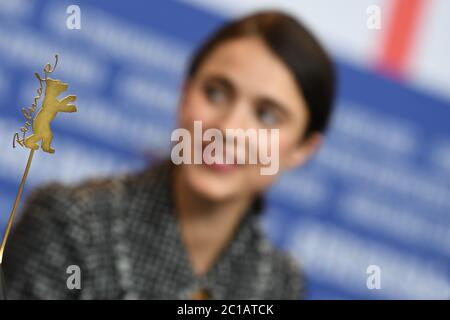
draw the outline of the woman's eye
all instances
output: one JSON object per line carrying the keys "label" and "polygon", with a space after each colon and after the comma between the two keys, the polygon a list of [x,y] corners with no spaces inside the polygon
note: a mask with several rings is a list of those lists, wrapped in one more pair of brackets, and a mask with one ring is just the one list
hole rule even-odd
{"label": "woman's eye", "polygon": [[258,120],[262,123],[267,126],[272,126],[276,125],[279,121],[278,117],[273,110],[272,110],[265,108],[261,108],[257,110],[257,114]]}
{"label": "woman's eye", "polygon": [[225,90],[217,86],[211,85],[207,85],[205,88],[205,94],[208,100],[213,103],[216,104],[222,104],[226,102],[227,100],[227,96]]}

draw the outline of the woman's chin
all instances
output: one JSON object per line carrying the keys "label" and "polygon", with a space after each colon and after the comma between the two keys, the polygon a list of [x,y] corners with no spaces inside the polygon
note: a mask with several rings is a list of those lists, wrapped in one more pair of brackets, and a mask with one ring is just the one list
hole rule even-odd
{"label": "woman's chin", "polygon": [[229,176],[225,177],[223,172],[216,172],[203,165],[188,165],[190,166],[185,166],[187,183],[192,188],[194,192],[207,199],[216,202],[225,201],[235,197],[239,187],[236,184],[236,180]]}

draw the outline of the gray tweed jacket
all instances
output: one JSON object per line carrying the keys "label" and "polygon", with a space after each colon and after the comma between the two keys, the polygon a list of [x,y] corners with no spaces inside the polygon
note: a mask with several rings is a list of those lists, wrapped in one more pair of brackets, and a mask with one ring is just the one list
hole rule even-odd
{"label": "gray tweed jacket", "polygon": [[[193,272],[179,232],[171,193],[170,164],[164,163],[136,173],[101,179],[92,179],[76,185],[49,184],[31,191],[19,221],[14,228],[5,253],[4,268],[8,299],[189,299],[200,289],[213,299],[297,299],[303,296],[304,282],[299,267],[289,256],[274,248],[265,238],[259,227],[259,217],[255,209],[249,209],[231,241],[207,275],[198,278]],[[73,270],[69,266],[79,266],[81,290],[67,285],[73,281]]]}

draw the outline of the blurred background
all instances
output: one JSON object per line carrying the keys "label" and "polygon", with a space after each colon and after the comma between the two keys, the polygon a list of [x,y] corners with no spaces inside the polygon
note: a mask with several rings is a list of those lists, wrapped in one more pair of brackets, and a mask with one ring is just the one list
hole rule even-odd
{"label": "blurred background", "polygon": [[[290,12],[311,28],[330,51],[338,67],[339,89],[335,115],[324,147],[307,166],[284,176],[270,192],[263,225],[273,242],[291,253],[302,265],[308,280],[307,299],[450,299],[450,62],[450,1],[446,0],[244,0],[122,1],[0,0],[0,228],[4,228],[26,164],[28,149],[12,148],[13,135],[25,122],[20,110],[30,106],[38,85],[34,72],[41,72],[45,63],[53,61],[54,52],[61,55],[54,77],[70,83],[68,93],[78,95],[78,113],[70,115],[62,114],[53,122],[55,155],[38,152],[33,161],[24,196],[34,186],[54,180],[75,183],[87,178],[137,170],[145,165],[148,155],[168,156],[170,149],[170,133],[174,127],[179,91],[190,54],[207,35],[227,19],[260,9],[275,8]],[[367,285],[371,264],[379,267],[381,289],[369,289]],[[68,29],[67,21],[74,12],[70,5],[78,5],[81,10],[81,29]]]}

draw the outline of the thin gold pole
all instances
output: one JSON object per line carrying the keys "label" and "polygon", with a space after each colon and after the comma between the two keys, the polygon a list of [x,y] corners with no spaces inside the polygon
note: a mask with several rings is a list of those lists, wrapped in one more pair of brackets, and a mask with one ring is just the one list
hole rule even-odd
{"label": "thin gold pole", "polygon": [[4,234],[3,237],[0,249],[0,264],[2,263],[3,257],[4,252],[6,244],[12,225],[15,215],[20,199],[24,186],[26,180],[31,164],[35,149],[31,149],[29,155],[26,167],[22,178],[16,198],[14,204],[12,211],[10,215],[6,229]]}

